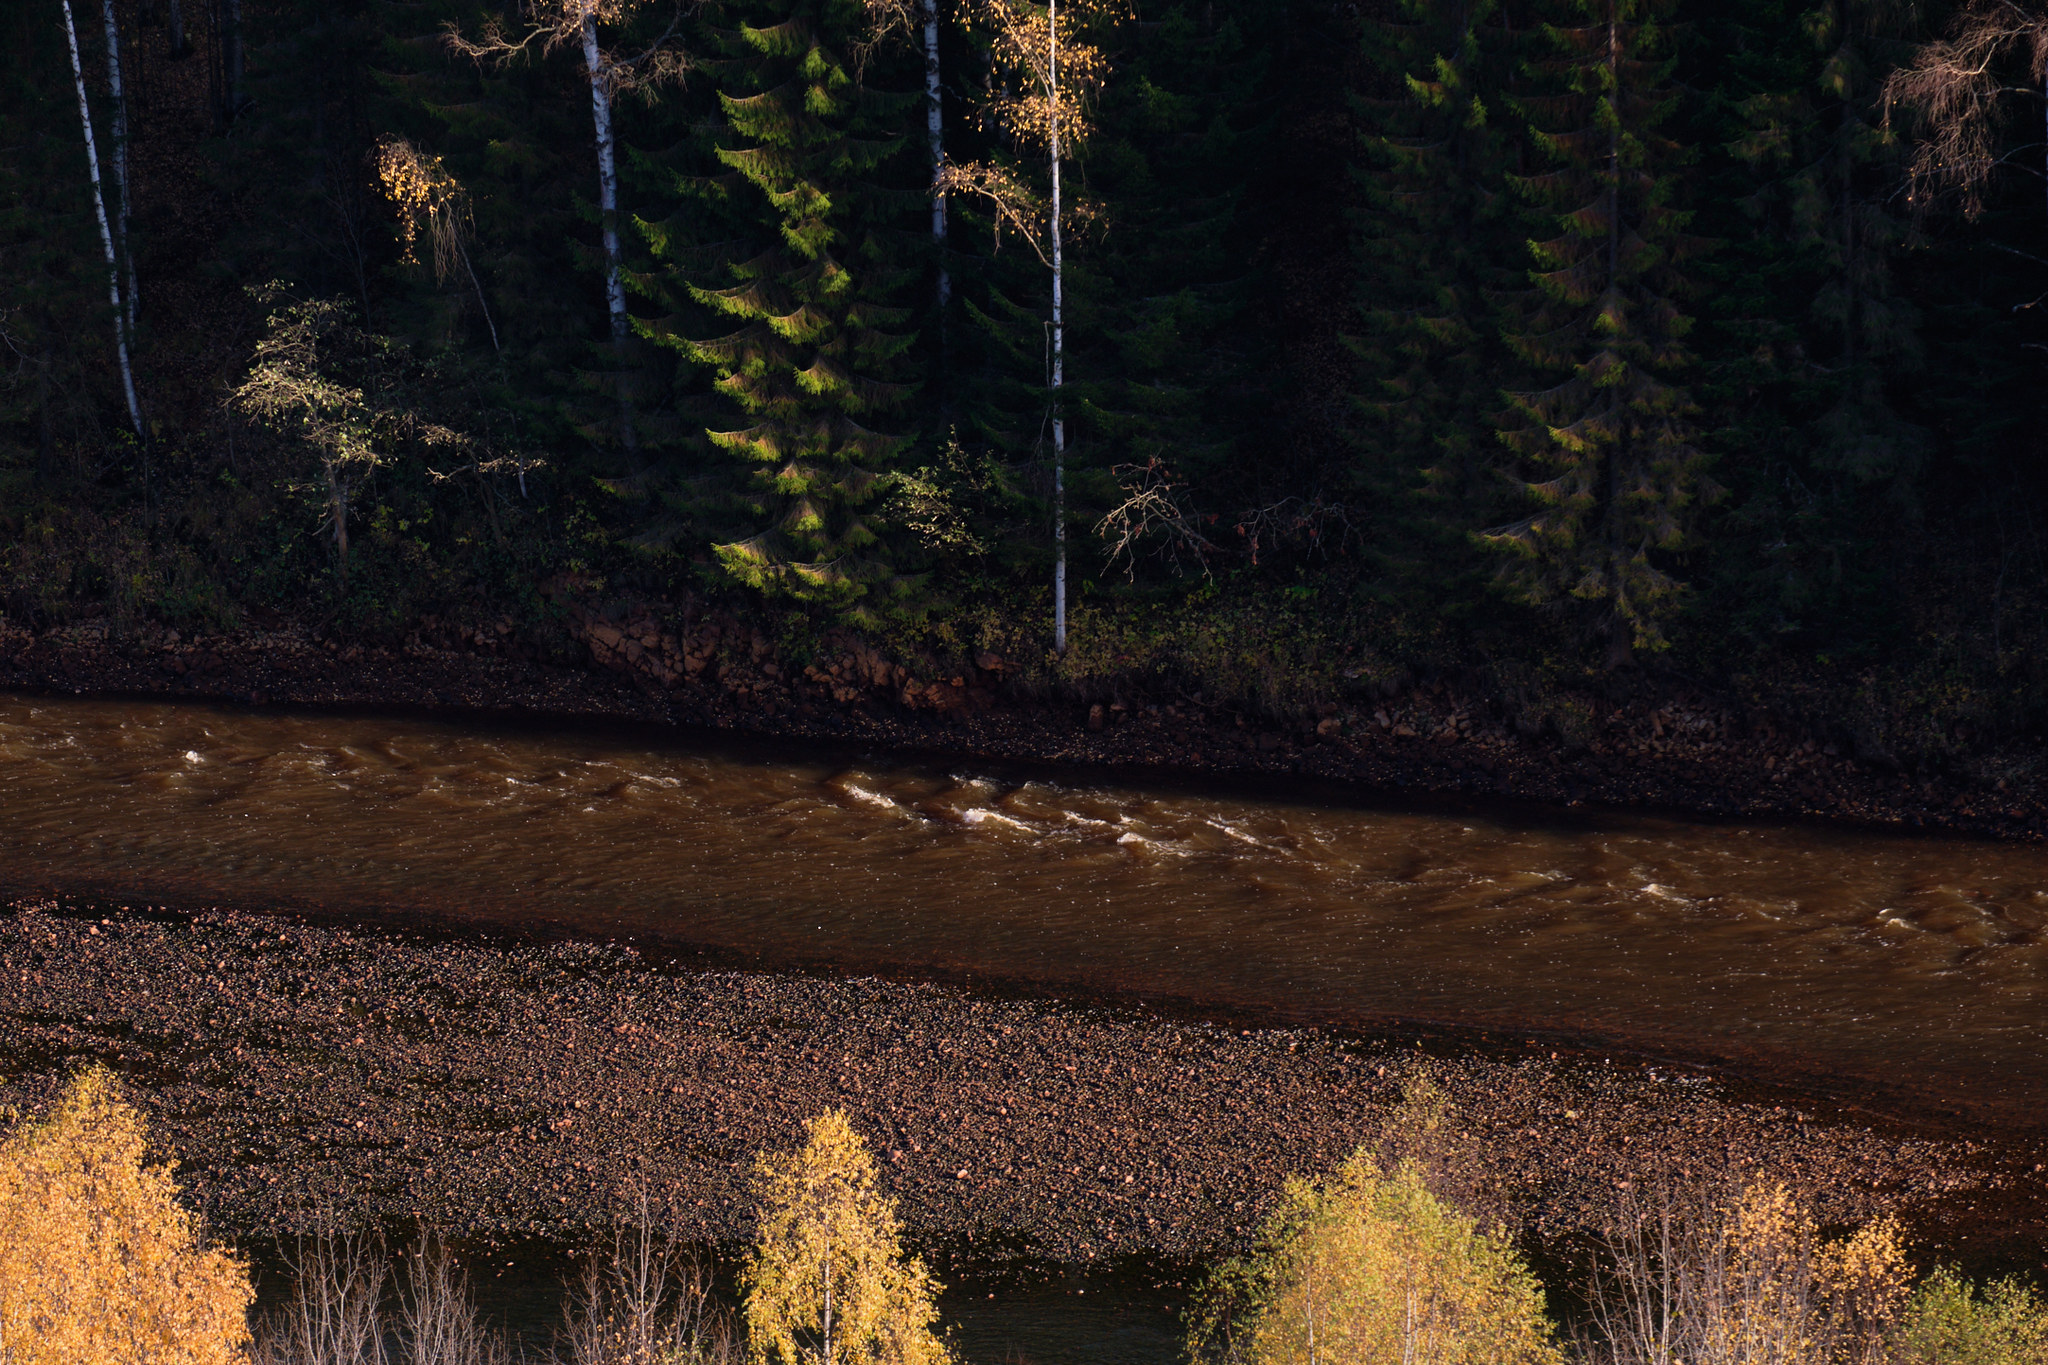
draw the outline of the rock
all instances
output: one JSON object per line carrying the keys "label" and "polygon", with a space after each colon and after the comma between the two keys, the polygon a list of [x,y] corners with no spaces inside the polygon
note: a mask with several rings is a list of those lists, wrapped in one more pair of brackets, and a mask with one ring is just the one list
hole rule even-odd
{"label": "rock", "polygon": [[1104,728],[1106,721],[1106,711],[1100,702],[1091,705],[1088,714],[1087,724],[1089,729],[1093,731],[1100,731]]}

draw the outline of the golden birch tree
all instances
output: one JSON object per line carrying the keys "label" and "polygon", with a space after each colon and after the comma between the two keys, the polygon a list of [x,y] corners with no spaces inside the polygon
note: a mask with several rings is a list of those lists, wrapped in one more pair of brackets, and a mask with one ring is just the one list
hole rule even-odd
{"label": "golden birch tree", "polygon": [[14,1365],[225,1365],[247,1359],[247,1314],[253,1295],[243,1261],[203,1242],[196,1219],[179,1204],[171,1166],[147,1164],[145,1121],[123,1098],[112,1074],[94,1066],[72,1081],[45,1120],[19,1128],[0,1148],[0,1359]]}
{"label": "golden birch tree", "polygon": [[1065,380],[1065,229],[1075,221],[1075,206],[1063,205],[1062,163],[1090,133],[1093,98],[1108,78],[1109,60],[1087,35],[1124,16],[1122,0],[1050,0],[1042,7],[1025,0],[975,0],[968,13],[970,25],[985,41],[990,58],[993,95],[980,112],[984,122],[1001,132],[1023,153],[1043,155],[1049,191],[1044,198],[1015,170],[993,164],[961,162],[941,166],[935,181],[936,192],[971,194],[988,202],[995,212],[998,241],[1007,227],[1029,242],[1051,273],[1049,384],[1053,446],[1055,574],[1054,591],[1054,645],[1059,653],[1066,649],[1066,432],[1063,403]]}
{"label": "golden birch tree", "polygon": [[834,1109],[809,1121],[803,1146],[790,1154],[762,1154],[755,1167],[761,1212],[756,1244],[742,1269],[741,1284],[750,1360],[775,1365],[950,1365],[950,1354],[935,1330],[937,1284],[922,1263],[904,1254],[894,1201],[880,1191],[872,1155],[843,1112]]}
{"label": "golden birch tree", "polygon": [[1503,1235],[1479,1231],[1476,1222],[1433,1197],[1412,1165],[1388,1176],[1362,1151],[1323,1183],[1290,1180],[1254,1254],[1225,1264],[1216,1274],[1193,1334],[1197,1357],[1253,1365],[1367,1365],[1411,1361],[1443,1365],[1563,1365],[1535,1279]]}

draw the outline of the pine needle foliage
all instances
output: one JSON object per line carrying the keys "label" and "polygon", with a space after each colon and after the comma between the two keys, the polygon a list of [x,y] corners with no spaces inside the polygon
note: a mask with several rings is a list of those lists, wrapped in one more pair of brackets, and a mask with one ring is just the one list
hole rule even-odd
{"label": "pine needle foliage", "polygon": [[[705,435],[738,477],[713,479],[698,499],[723,502],[752,532],[712,547],[727,574],[747,586],[872,620],[875,606],[912,590],[892,559],[886,525],[873,513],[909,436],[892,425],[915,392],[903,360],[917,339],[907,295],[921,277],[916,215],[926,202],[905,153],[909,112],[919,97],[872,89],[855,57],[867,22],[859,0],[800,0],[789,6],[738,5],[723,14],[737,24],[714,31],[725,55],[713,62],[723,119],[711,151],[723,173],[679,179],[679,187],[708,215],[640,225],[665,273],[650,283],[677,312],[648,332],[712,374],[727,417]],[[715,236],[704,217],[730,233]]]}
{"label": "pine needle foliage", "polygon": [[149,1164],[145,1121],[123,1098],[113,1074],[94,1066],[70,1082],[46,1118],[17,1129],[0,1148],[0,1357],[13,1365],[227,1365],[244,1359],[249,1340],[246,1317],[253,1295],[244,1263],[235,1256],[204,1243],[196,1218],[181,1205],[170,1165]]}
{"label": "pine needle foliage", "polygon": [[949,1365],[951,1355],[935,1330],[937,1284],[920,1261],[904,1255],[895,1203],[881,1192],[872,1155],[843,1112],[834,1109],[808,1122],[804,1145],[790,1154],[762,1154],[755,1167],[760,1208],[758,1237],[740,1275],[749,1357],[753,1362],[792,1365]]}
{"label": "pine needle foliage", "polygon": [[1518,486],[1537,510],[1484,532],[1485,541],[1513,557],[1503,576],[1520,599],[1537,604],[1574,600],[1590,613],[1614,663],[1633,649],[1661,650],[1684,593],[1671,558],[1689,545],[1699,508],[1718,495],[1697,438],[1695,402],[1681,380],[1693,361],[1684,341],[1692,322],[1677,302],[1686,285],[1679,266],[1700,246],[1685,234],[1689,216],[1673,202],[1684,149],[1660,130],[1676,104],[1664,18],[1668,0],[1574,0],[1575,25],[1546,25],[1548,51],[1529,65],[1534,92],[1519,98],[1535,147],[1553,168],[1509,181],[1549,215],[1555,235],[1532,243],[1534,288],[1507,329],[1508,344],[1526,365],[1562,378],[1550,387],[1510,393],[1500,440],[1523,462]]}
{"label": "pine needle foliage", "polygon": [[1213,1275],[1195,1318],[1191,1344],[1196,1359],[1233,1365],[1368,1365],[1412,1360],[1454,1365],[1563,1365],[1536,1281],[1510,1244],[1430,1194],[1417,1168],[1405,1165],[1388,1175],[1362,1150],[1322,1183],[1290,1179],[1252,1254],[1228,1262]]}

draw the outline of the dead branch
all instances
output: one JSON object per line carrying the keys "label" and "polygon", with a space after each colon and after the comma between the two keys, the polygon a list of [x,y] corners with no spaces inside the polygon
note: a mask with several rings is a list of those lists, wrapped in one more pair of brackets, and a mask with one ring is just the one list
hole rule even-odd
{"label": "dead branch", "polygon": [[1227,553],[1210,539],[1203,528],[1218,521],[1216,514],[1202,515],[1191,506],[1185,482],[1175,478],[1164,462],[1154,457],[1143,465],[1118,465],[1112,471],[1126,497],[1095,525],[1095,534],[1109,543],[1105,567],[1112,568],[1122,559],[1128,577],[1134,574],[1138,550],[1145,541],[1155,542],[1155,553],[1170,563],[1176,574],[1183,572],[1183,556],[1189,558],[1206,577],[1210,559]]}
{"label": "dead branch", "polygon": [[[1924,46],[1910,65],[1894,72],[1885,83],[1883,95],[1887,128],[1896,109],[1911,110],[1918,134],[1908,168],[1908,202],[1922,215],[1946,198],[1966,216],[1973,219],[1984,210],[1984,189],[2002,162],[1995,145],[2008,116],[2010,93],[2042,94],[2041,82],[2048,73],[2048,16],[2033,13],[2013,0],[1971,0],[1955,21],[1949,36]],[[2019,62],[2032,87],[2016,87],[2009,82]]]}

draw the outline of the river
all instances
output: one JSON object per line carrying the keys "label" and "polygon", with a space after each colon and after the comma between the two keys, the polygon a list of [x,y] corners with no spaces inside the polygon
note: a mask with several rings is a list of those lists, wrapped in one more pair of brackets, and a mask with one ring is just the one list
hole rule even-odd
{"label": "river", "polygon": [[1330,790],[1177,786],[998,765],[681,740],[613,730],[550,730],[367,715],[288,713],[160,703],[0,696],[0,889],[251,907],[614,936],[760,963],[961,977],[1065,994],[1178,1002],[1202,1010],[1335,1026],[1505,1033],[1669,1056],[2030,1122],[2047,1106],[2048,853],[2038,848],[1829,828],[1507,808],[1398,809]]}

